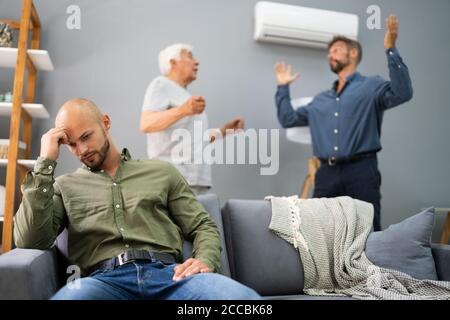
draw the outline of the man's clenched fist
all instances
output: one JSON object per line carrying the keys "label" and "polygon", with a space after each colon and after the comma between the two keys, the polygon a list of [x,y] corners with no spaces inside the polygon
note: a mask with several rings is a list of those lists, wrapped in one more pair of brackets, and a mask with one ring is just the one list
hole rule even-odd
{"label": "man's clenched fist", "polygon": [[187,115],[191,115],[200,114],[204,111],[205,107],[205,100],[203,97],[199,96],[192,96],[190,99],[185,102],[182,106]]}

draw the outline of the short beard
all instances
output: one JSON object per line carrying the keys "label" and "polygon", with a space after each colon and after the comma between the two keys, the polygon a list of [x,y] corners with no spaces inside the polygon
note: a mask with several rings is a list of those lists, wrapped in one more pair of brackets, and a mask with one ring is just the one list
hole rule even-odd
{"label": "short beard", "polygon": [[336,64],[333,68],[333,64],[330,63],[330,68],[333,73],[338,74],[346,67],[350,64],[350,57],[348,54],[347,58],[347,62],[345,63],[341,61],[336,61]]}
{"label": "short beard", "polygon": [[336,61],[336,65],[333,67],[334,66],[330,64],[331,71],[336,74],[338,74],[349,64],[343,64],[342,62],[338,61]]}
{"label": "short beard", "polygon": [[100,158],[98,162],[97,163],[93,165],[89,165],[88,163],[84,162],[82,162],[92,170],[90,171],[98,171],[99,169],[103,164],[106,158],[110,148],[110,144],[105,134],[104,133],[105,142],[101,148],[100,151],[96,151],[97,154],[99,154]]}

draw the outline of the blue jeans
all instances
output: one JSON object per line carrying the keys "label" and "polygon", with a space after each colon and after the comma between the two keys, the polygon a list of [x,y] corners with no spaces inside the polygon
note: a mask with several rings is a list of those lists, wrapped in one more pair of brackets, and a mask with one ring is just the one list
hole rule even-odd
{"label": "blue jeans", "polygon": [[79,279],[77,283],[72,283],[62,288],[53,296],[52,300],[132,300],[158,299],[179,300],[253,300],[260,299],[259,295],[253,290],[223,275],[212,273],[202,273],[190,276],[178,281],[171,280],[174,274],[173,269],[177,264],[166,265],[159,261],[153,262],[136,262],[125,264],[114,269],[97,270],[88,277]]}
{"label": "blue jeans", "polygon": [[381,230],[381,219],[380,215],[381,203],[381,195],[380,191],[381,181],[381,175],[378,169],[378,165],[377,158],[367,158],[352,163],[329,166],[323,163],[316,173],[315,180],[314,198],[328,198],[344,196],[348,196],[353,198],[371,203],[374,208],[373,228],[375,232]]}

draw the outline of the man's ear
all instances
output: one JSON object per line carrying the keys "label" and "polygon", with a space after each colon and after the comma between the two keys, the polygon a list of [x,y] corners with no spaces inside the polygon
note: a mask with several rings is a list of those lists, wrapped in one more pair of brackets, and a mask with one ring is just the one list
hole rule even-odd
{"label": "man's ear", "polygon": [[175,59],[170,59],[170,61],[171,69],[169,70],[174,70],[172,69],[176,66],[177,62]]}
{"label": "man's ear", "polygon": [[353,47],[350,51],[350,55],[351,59],[355,61],[356,65],[358,62],[358,49],[354,48]]}
{"label": "man's ear", "polygon": [[103,115],[102,122],[106,131],[110,131],[109,130],[111,127],[111,120],[109,116],[107,115]]}

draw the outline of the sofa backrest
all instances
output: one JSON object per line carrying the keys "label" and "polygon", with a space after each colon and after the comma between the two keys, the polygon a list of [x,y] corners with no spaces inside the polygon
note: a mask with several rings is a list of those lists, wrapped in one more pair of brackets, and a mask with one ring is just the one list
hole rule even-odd
{"label": "sofa backrest", "polygon": [[252,288],[262,295],[268,296],[300,294],[303,289],[303,267],[298,253],[294,247],[276,235],[268,229],[271,218],[271,206],[269,201],[257,200],[236,200],[232,199],[227,202],[222,210],[222,215],[224,226],[225,238],[232,278]]}
{"label": "sofa backrest", "polygon": [[[230,276],[230,272],[229,265],[224,237],[223,227],[220,209],[219,198],[214,194],[209,194],[205,195],[201,195],[197,197],[202,204],[205,208],[205,209],[211,216],[218,226],[220,232],[222,249],[221,256],[221,269],[220,273],[226,276]],[[68,258],[68,251],[67,230],[64,230],[58,237],[55,244],[62,255],[66,258]],[[183,251],[183,255],[185,259],[190,258],[192,251],[192,242],[184,241]]]}

